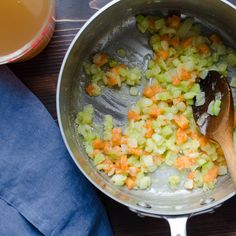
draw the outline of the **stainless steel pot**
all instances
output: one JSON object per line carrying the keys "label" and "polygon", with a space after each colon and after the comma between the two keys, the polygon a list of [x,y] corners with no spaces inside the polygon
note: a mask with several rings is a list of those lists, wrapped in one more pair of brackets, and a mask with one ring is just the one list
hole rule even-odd
{"label": "stainless steel pot", "polygon": [[[82,67],[83,61],[91,56],[96,50],[103,50],[107,52],[111,55],[115,55],[116,50],[122,47],[128,50],[129,63],[141,67],[144,71],[147,65],[148,56],[151,52],[148,43],[147,37],[136,29],[134,16],[139,13],[150,14],[150,13],[165,14],[171,10],[179,10],[183,15],[194,16],[197,21],[202,23],[206,32],[213,31],[219,31],[228,43],[232,45],[236,40],[236,32],[235,28],[236,14],[236,7],[226,1],[220,0],[207,0],[203,1],[189,0],[115,0],[108,4],[94,15],[83,27],[77,35],[71,45],[66,55],[61,68],[58,84],[57,93],[57,113],[62,134],[67,147],[74,161],[87,178],[99,189],[104,193],[115,200],[125,205],[131,210],[140,215],[165,218],[170,223],[172,235],[179,236],[186,235],[186,222],[189,217],[199,214],[212,211],[235,194],[235,190],[229,176],[223,178],[218,181],[215,189],[205,192],[199,189],[191,192],[181,189],[173,192],[160,182],[154,183],[151,189],[146,191],[136,190],[129,191],[125,188],[114,186],[106,176],[96,170],[87,156],[84,150],[81,139],[77,136],[74,124],[75,115],[84,105],[90,103],[94,105],[96,111],[95,118],[95,123],[101,123],[103,114],[112,114],[115,118],[116,124],[123,126],[125,122],[125,117],[128,107],[136,100],[129,97],[125,87],[120,91],[116,91],[109,89],[105,89],[103,95],[95,98],[88,97],[84,92],[84,86],[86,79]],[[169,170],[164,168],[154,174],[156,179],[162,179],[167,177]]]}

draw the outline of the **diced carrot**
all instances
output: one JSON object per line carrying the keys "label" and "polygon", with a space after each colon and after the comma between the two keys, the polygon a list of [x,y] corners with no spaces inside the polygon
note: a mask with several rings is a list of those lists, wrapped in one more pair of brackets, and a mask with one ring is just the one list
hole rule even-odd
{"label": "diced carrot", "polygon": [[93,95],[95,91],[95,89],[92,83],[91,83],[85,88],[87,89],[85,89],[89,96],[93,96]]}
{"label": "diced carrot", "polygon": [[152,85],[151,86],[151,87],[154,93],[157,94],[158,92],[162,92],[164,89],[158,84],[154,84]]}
{"label": "diced carrot", "polygon": [[180,43],[179,38],[180,37],[176,36],[172,38],[169,43],[171,43],[169,44],[175,48],[178,47]]}
{"label": "diced carrot", "polygon": [[164,113],[164,111],[156,106],[157,105],[153,105],[150,107],[149,114],[152,118],[156,118],[160,115]]}
{"label": "diced carrot", "polygon": [[188,136],[189,135],[192,139],[196,140],[199,139],[199,134],[196,132],[192,132],[194,131],[189,130],[189,132],[186,132]]}
{"label": "diced carrot", "polygon": [[153,130],[152,126],[152,122],[153,121],[149,120],[146,122],[145,129],[146,127],[146,132],[145,137],[148,138],[152,137],[154,131]]}
{"label": "diced carrot", "polygon": [[108,56],[106,54],[102,53],[100,54],[96,54],[93,58],[93,63],[97,65],[99,67],[103,66],[104,65],[108,62]]}
{"label": "diced carrot", "polygon": [[207,145],[208,141],[206,137],[204,136],[200,136],[199,139],[200,146],[203,147]]}
{"label": "diced carrot", "polygon": [[186,116],[182,114],[177,116],[174,118],[174,120],[179,127],[183,130],[187,129],[189,125],[189,121],[186,117]]}
{"label": "diced carrot", "polygon": [[222,41],[220,37],[218,35],[214,34],[210,36],[210,38],[212,42],[218,44],[222,43]]}
{"label": "diced carrot", "polygon": [[94,141],[93,139],[92,145],[94,149],[104,149],[105,143],[100,139],[95,139]]}
{"label": "diced carrot", "polygon": [[113,146],[119,146],[121,143],[122,132],[121,128],[114,128],[112,131],[112,142]]}
{"label": "diced carrot", "polygon": [[154,19],[150,19],[149,21],[149,25],[150,29],[155,29],[155,20]]}
{"label": "diced carrot", "polygon": [[178,97],[173,99],[173,103],[176,104],[180,102],[183,102],[184,101],[184,97],[181,95]]}
{"label": "diced carrot", "polygon": [[175,167],[179,170],[181,170],[189,168],[195,164],[196,162],[195,158],[190,158],[186,156],[182,156],[178,158],[177,158],[175,162]]}
{"label": "diced carrot", "polygon": [[183,68],[181,68],[180,75],[180,79],[183,80],[189,80],[191,77],[191,73],[185,69]]}
{"label": "diced carrot", "polygon": [[127,177],[129,178],[127,178],[125,183],[128,189],[130,190],[134,188],[135,186],[135,181],[131,178]]}
{"label": "diced carrot", "polygon": [[109,77],[108,79],[107,77],[107,84],[110,88],[111,87],[118,85],[118,82],[117,78],[113,77]]}
{"label": "diced carrot", "polygon": [[169,55],[168,51],[164,50],[159,50],[157,53],[157,58],[162,58],[163,60],[167,60],[169,56]]}
{"label": "diced carrot", "polygon": [[188,38],[184,40],[183,40],[181,44],[183,48],[187,48],[193,45],[192,44],[193,39],[194,38],[190,37]]}
{"label": "diced carrot", "polygon": [[178,145],[182,144],[186,142],[188,138],[187,134],[181,129],[179,128],[176,132],[176,141]]}
{"label": "diced carrot", "polygon": [[164,157],[161,155],[157,154],[153,154],[152,157],[153,157],[153,161],[155,165],[159,165],[164,162]]}
{"label": "diced carrot", "polygon": [[210,50],[209,46],[206,44],[203,44],[199,45],[197,49],[198,49],[199,53],[204,54],[208,54]]}
{"label": "diced carrot", "polygon": [[160,37],[162,41],[169,41],[169,39],[170,39],[168,34],[165,34]]}
{"label": "diced carrot", "polygon": [[116,75],[120,74],[119,73],[119,66],[115,66],[111,68],[111,72],[112,72]]}
{"label": "diced carrot", "polygon": [[155,90],[154,92],[151,86],[148,86],[144,89],[143,94],[145,97],[150,98],[154,96],[155,94]]}
{"label": "diced carrot", "polygon": [[169,26],[175,29],[178,29],[180,25],[180,22],[181,20],[179,16],[174,15],[170,17],[168,17],[167,21]]}
{"label": "diced carrot", "polygon": [[120,163],[121,171],[122,169],[125,173],[128,169],[127,155],[126,157],[126,155],[122,155],[120,158]]}
{"label": "diced carrot", "polygon": [[219,168],[216,166],[214,167],[208,171],[208,173],[203,176],[203,182],[205,183],[209,183],[213,181],[217,178],[219,172]]}
{"label": "diced carrot", "polygon": [[111,151],[111,146],[112,148],[111,142],[104,142],[104,153],[107,154]]}
{"label": "diced carrot", "polygon": [[180,80],[177,76],[173,76],[172,79],[172,84],[176,86],[180,84]]}
{"label": "diced carrot", "polygon": [[194,179],[196,175],[196,171],[192,171],[188,174],[187,178],[193,180]]}
{"label": "diced carrot", "polygon": [[137,112],[131,110],[129,111],[128,112],[128,118],[129,120],[133,120],[136,121],[141,119],[140,114]]}
{"label": "diced carrot", "polygon": [[128,151],[129,154],[137,156],[142,156],[143,152],[144,151],[140,148],[129,148]]}

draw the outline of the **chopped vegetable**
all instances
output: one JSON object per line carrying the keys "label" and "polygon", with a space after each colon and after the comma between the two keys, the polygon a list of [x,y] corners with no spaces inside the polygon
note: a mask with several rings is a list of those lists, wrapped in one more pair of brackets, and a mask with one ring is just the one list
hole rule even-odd
{"label": "chopped vegetable", "polygon": [[[152,178],[151,173],[157,171],[162,164],[172,167],[177,173],[168,177],[166,181],[173,190],[183,181],[185,189],[190,190],[199,187],[205,189],[213,188],[218,177],[227,174],[227,166],[221,148],[217,144],[200,134],[197,124],[202,126],[209,115],[219,116],[221,105],[221,94],[216,94],[215,98],[208,107],[208,113],[204,113],[195,124],[191,105],[196,101],[195,106],[202,106],[205,102],[205,93],[200,90],[198,78],[204,79],[210,70],[218,70],[222,75],[227,76],[229,65],[236,67],[236,55],[235,51],[226,47],[219,36],[215,34],[208,37],[202,35],[199,26],[194,24],[193,19],[189,18],[182,19],[176,15],[170,16],[166,19],[152,16],[137,15],[136,19],[138,29],[143,33],[150,32],[150,45],[153,51],[153,55],[144,74],[147,79],[143,91],[139,91],[141,96],[127,111],[127,122],[122,128],[115,125],[111,115],[104,115],[104,123],[103,132],[98,132],[96,126],[93,122],[94,110],[91,105],[85,106],[83,110],[79,112],[75,120],[77,131],[83,139],[86,152],[98,170],[105,173],[115,185],[125,186],[129,189],[146,189],[151,186]],[[131,68],[113,59],[103,52],[95,54],[91,63],[84,63],[84,69],[90,80],[85,89],[89,96],[99,96],[102,92],[102,86],[119,87],[123,84],[130,86],[130,96],[138,96],[139,90],[136,86],[141,83],[142,72],[136,67]],[[121,59],[127,54],[122,48],[116,52]],[[236,87],[235,74],[230,84]]]}

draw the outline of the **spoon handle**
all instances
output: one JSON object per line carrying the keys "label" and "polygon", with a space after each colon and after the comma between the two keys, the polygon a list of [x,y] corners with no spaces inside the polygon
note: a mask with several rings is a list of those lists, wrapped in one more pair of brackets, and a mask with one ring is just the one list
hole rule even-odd
{"label": "spoon handle", "polygon": [[228,138],[226,137],[223,138],[220,143],[224,153],[225,158],[227,163],[228,169],[235,186],[236,188],[236,153],[233,141],[232,134],[231,132],[231,135],[225,135],[229,137]]}

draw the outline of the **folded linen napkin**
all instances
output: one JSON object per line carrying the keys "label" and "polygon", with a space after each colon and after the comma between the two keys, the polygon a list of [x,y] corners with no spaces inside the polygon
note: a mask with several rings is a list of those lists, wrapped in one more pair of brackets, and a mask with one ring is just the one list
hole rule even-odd
{"label": "folded linen napkin", "polygon": [[112,235],[111,229],[104,209],[94,189],[77,168],[70,157],[64,145],[58,128],[53,119],[41,103],[16,77],[6,66],[0,66],[0,235],[13,236],[41,235],[70,236],[76,235],[80,236],[108,236]]}

